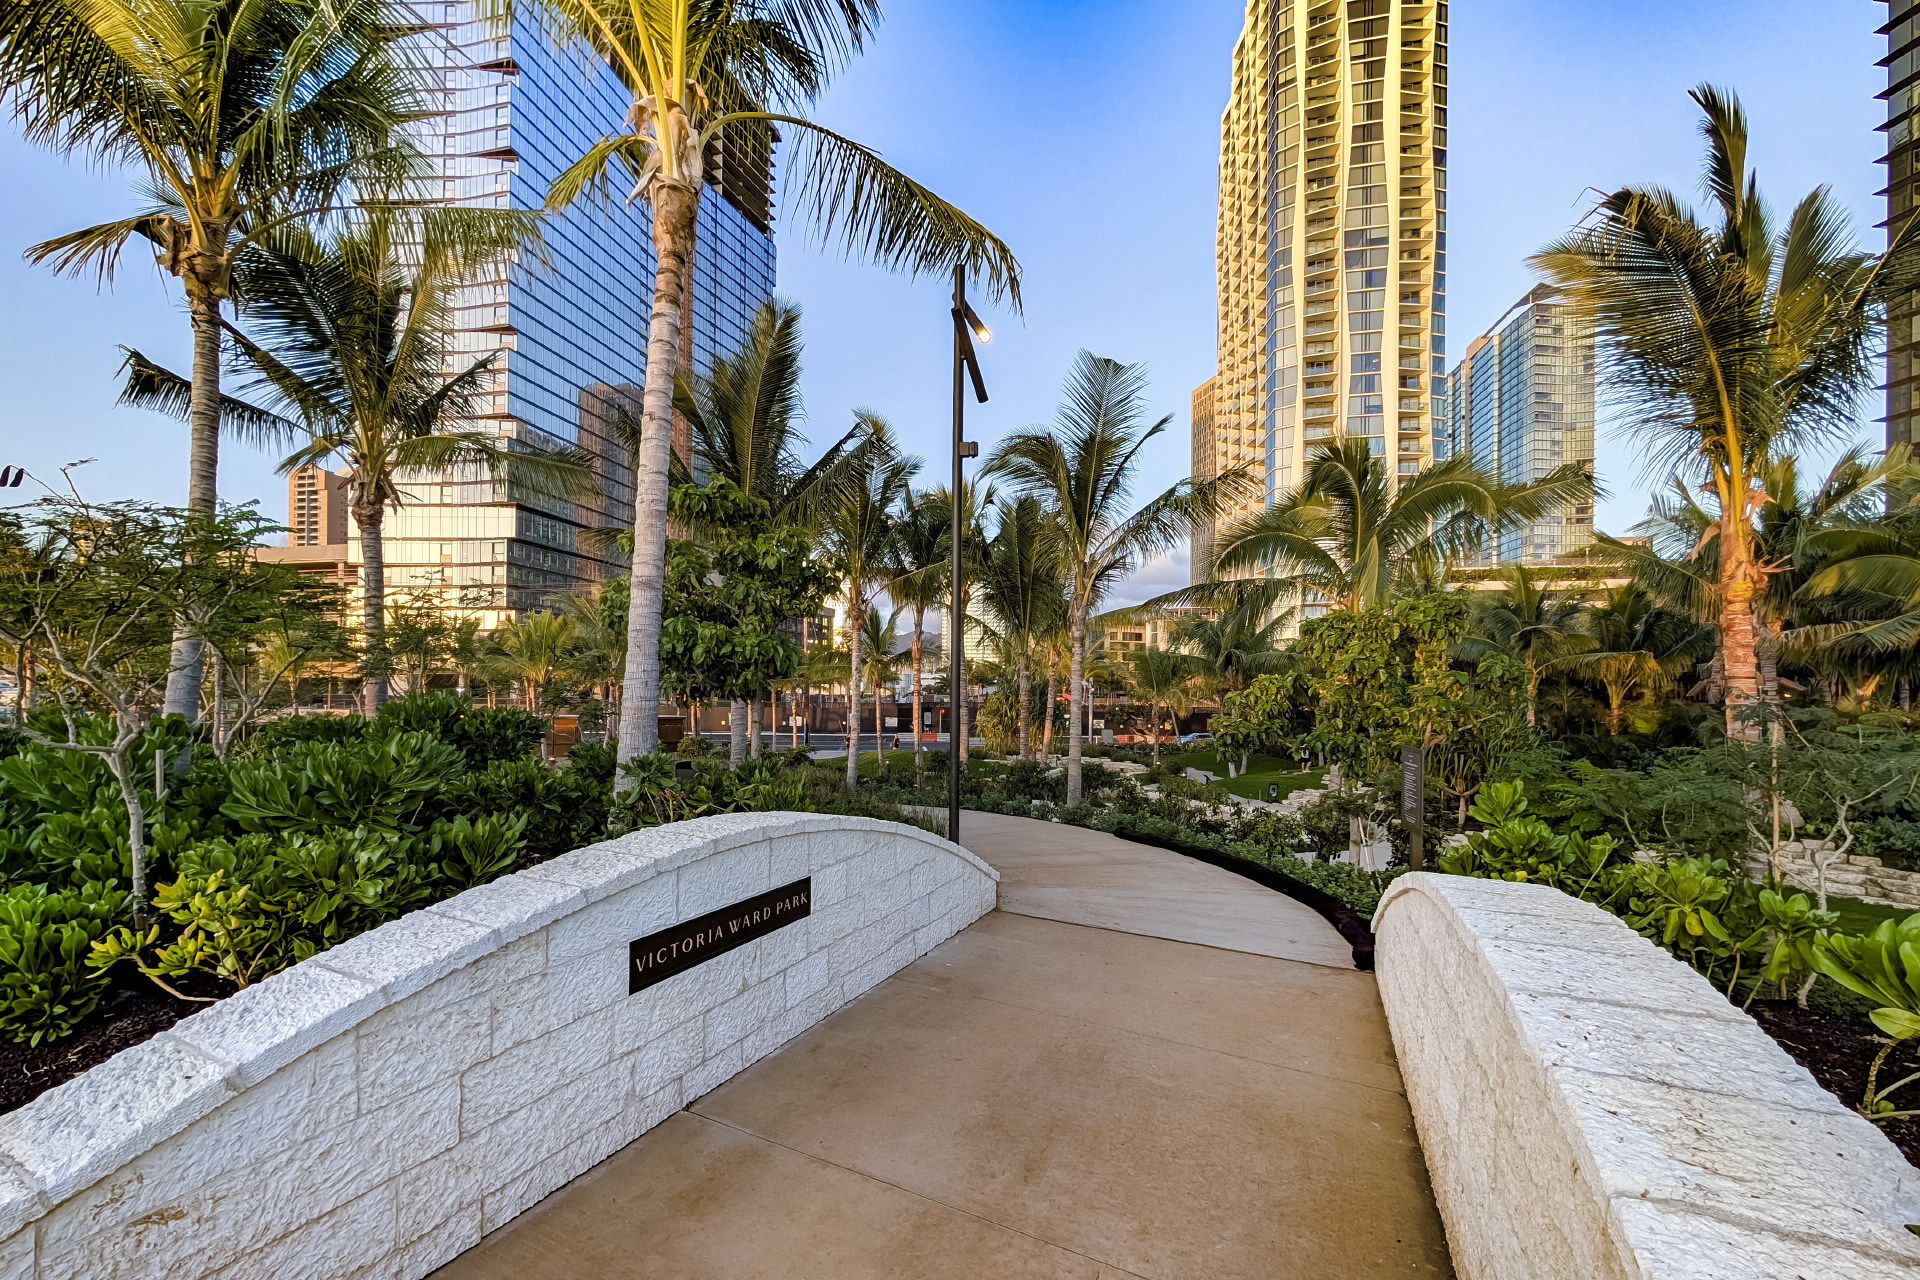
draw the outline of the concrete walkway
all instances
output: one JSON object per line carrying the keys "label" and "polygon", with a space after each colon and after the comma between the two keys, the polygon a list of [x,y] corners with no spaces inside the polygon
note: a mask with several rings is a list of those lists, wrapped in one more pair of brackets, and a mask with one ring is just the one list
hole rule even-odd
{"label": "concrete walkway", "polygon": [[1077,1280],[1444,1276],[1452,1273],[1372,976],[1354,971],[1342,940],[1316,915],[1229,872],[1097,833],[1021,819],[965,813],[962,841],[1002,872],[1001,908],[536,1206],[436,1273],[445,1280],[677,1280],[1073,1277]]}

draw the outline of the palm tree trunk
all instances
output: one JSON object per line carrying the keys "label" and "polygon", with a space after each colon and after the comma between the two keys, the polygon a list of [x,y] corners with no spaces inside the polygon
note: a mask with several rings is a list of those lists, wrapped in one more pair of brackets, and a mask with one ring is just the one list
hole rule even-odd
{"label": "palm tree trunk", "polygon": [[851,788],[858,786],[858,752],[861,711],[860,679],[862,656],[862,630],[864,619],[864,601],[858,596],[857,588],[849,594],[848,622],[850,657],[848,700],[846,784]]}
{"label": "palm tree trunk", "polygon": [[1152,746],[1152,757],[1154,765],[1158,766],[1160,762],[1160,738],[1158,728],[1158,713],[1161,703],[1150,701],[1149,708],[1150,731]]}
{"label": "palm tree trunk", "polygon": [[1043,761],[1050,760],[1054,721],[1057,702],[1057,665],[1053,655],[1049,653],[1047,669],[1047,689],[1041,751]]}
{"label": "palm tree trunk", "polygon": [[761,745],[761,724],[762,700],[756,697],[748,700],[748,717],[749,723],[748,754],[751,759],[759,756]]}
{"label": "palm tree trunk", "polygon": [[1777,627],[1763,624],[1767,643],[1757,646],[1756,660],[1763,709],[1767,723],[1768,739],[1776,751],[1784,743],[1784,725],[1780,712],[1780,692],[1777,655],[1773,650],[1772,643],[1780,633]]}
{"label": "palm tree trunk", "polygon": [[1031,760],[1031,733],[1030,718],[1031,672],[1029,659],[1023,654],[1020,661],[1018,677],[1018,694],[1019,698],[1018,725],[1019,759]]}
{"label": "palm tree trunk", "polygon": [[731,702],[729,712],[730,766],[737,768],[746,755],[747,733],[747,701],[740,699],[736,699]]}
{"label": "palm tree trunk", "polygon": [[384,644],[384,566],[382,540],[384,505],[377,502],[363,503],[352,512],[360,533],[362,557],[362,615],[364,650],[363,714],[371,719],[388,698],[387,657]]}
{"label": "palm tree trunk", "polygon": [[642,414],[642,437],[636,461],[634,535],[625,677],[627,685],[617,752],[620,763],[656,749],[660,684],[659,634],[663,599],[669,463],[673,420],[672,391],[682,338],[681,315],[693,249],[700,186],[658,181],[651,185],[652,231],[657,263],[651,304]]}
{"label": "palm tree trunk", "polygon": [[1082,791],[1082,756],[1081,719],[1084,695],[1083,684],[1087,622],[1084,607],[1076,603],[1071,617],[1071,657],[1069,697],[1069,715],[1066,805],[1071,808],[1080,802]]}
{"label": "palm tree trunk", "polygon": [[883,686],[877,683],[874,690],[875,706],[876,754],[880,777],[885,780],[885,755],[882,713],[882,702]]}
{"label": "palm tree trunk", "polygon": [[913,669],[913,684],[912,703],[913,710],[915,789],[924,787],[924,753],[921,739],[922,713],[922,648],[924,608],[915,606],[911,658]]}
{"label": "palm tree trunk", "polygon": [[[215,513],[217,502],[221,338],[218,297],[202,289],[189,290],[189,305],[194,344],[190,396],[190,462],[187,510],[208,517]],[[163,702],[163,714],[184,716],[190,722],[198,718],[204,667],[204,645],[183,618],[177,625],[172,641],[169,670]]]}
{"label": "palm tree trunk", "polygon": [[1750,551],[1742,538],[1723,536],[1733,531],[1725,526],[1744,518],[1744,514],[1724,519],[1722,546],[1720,643],[1724,660],[1725,708],[1728,737],[1757,740],[1759,727],[1748,719],[1760,692],[1752,606],[1756,590]]}

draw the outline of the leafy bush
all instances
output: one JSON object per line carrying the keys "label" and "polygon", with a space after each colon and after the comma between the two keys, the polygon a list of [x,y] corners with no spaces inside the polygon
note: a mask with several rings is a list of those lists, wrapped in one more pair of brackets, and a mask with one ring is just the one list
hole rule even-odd
{"label": "leafy bush", "polygon": [[1869,1018],[1889,1039],[1872,1060],[1860,1109],[1868,1118],[1881,1123],[1920,1114],[1920,1110],[1901,1111],[1886,1095],[1920,1077],[1920,1073],[1880,1088],[1878,1073],[1895,1044],[1920,1036],[1920,913],[1899,921],[1885,920],[1867,936],[1818,936],[1812,941],[1811,962],[1815,969],[1851,991],[1875,1003]]}
{"label": "leafy bush", "polygon": [[446,740],[463,751],[470,769],[486,769],[496,762],[536,758],[547,731],[547,723],[539,717],[519,708],[481,708],[472,708],[445,736]]}
{"label": "leafy bush", "polygon": [[298,743],[268,761],[232,767],[228,781],[231,796],[220,808],[246,831],[313,831],[364,826],[390,832],[416,829],[423,806],[462,773],[465,762],[459,750],[427,731],[401,731],[363,743]]}
{"label": "leafy bush", "polygon": [[87,963],[93,944],[106,935],[126,907],[126,894],[110,883],[93,882],[70,893],[49,893],[42,885],[18,885],[0,895],[0,1034],[15,1043],[33,1045],[66,1035],[96,1006],[108,978]]}
{"label": "leafy bush", "polygon": [[605,777],[600,776],[600,762],[590,757],[558,771],[535,759],[497,760],[482,772],[469,772],[446,785],[440,792],[439,801],[452,812],[465,815],[494,814],[516,818],[525,830],[525,852],[528,863],[543,861],[604,838],[611,804],[611,756],[609,752]]}
{"label": "leafy bush", "polygon": [[1470,812],[1486,829],[1468,835],[1465,843],[1436,856],[1436,869],[1451,874],[1511,881],[1544,883],[1581,896],[1602,880],[1602,874],[1619,843],[1609,834],[1587,838],[1574,831],[1557,832],[1538,817],[1527,814],[1528,803],[1520,783],[1487,783]]}
{"label": "leafy bush", "polygon": [[369,722],[358,715],[288,715],[263,724],[235,746],[231,754],[237,760],[266,759],[295,744],[311,742],[340,743],[361,741],[367,737]]}

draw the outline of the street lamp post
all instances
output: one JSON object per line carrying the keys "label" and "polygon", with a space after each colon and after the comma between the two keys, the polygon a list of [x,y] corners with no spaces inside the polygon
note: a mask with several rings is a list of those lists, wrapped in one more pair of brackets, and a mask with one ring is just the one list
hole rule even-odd
{"label": "street lamp post", "polygon": [[963,459],[978,456],[978,444],[963,439],[964,409],[963,368],[970,377],[977,401],[983,403],[988,399],[972,341],[976,334],[982,342],[990,341],[990,332],[966,301],[964,268],[956,266],[953,273],[952,315],[954,338],[952,398],[952,460],[950,550],[951,573],[949,618],[953,633],[949,640],[950,686],[948,789],[948,838],[958,844],[960,836],[961,749],[964,648],[964,635],[961,608],[963,573]]}

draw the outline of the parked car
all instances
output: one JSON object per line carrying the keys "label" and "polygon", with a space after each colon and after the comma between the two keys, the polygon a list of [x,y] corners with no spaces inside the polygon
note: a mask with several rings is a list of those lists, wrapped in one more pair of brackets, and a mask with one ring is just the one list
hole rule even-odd
{"label": "parked car", "polygon": [[1210,742],[1214,739],[1212,734],[1207,732],[1198,732],[1181,736],[1178,741],[1181,745],[1185,745]]}

